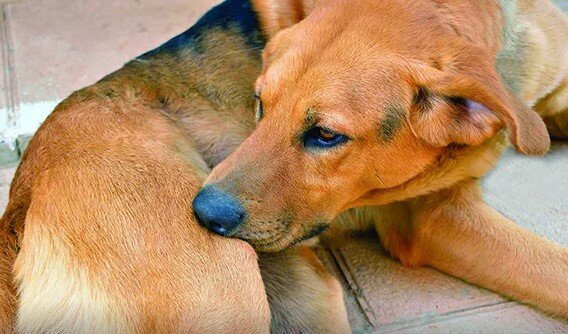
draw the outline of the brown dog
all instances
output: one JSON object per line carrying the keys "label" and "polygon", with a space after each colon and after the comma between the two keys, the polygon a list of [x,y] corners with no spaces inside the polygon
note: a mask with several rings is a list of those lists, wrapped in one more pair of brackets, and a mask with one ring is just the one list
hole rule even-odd
{"label": "brown dog", "polygon": [[272,255],[262,255],[259,265],[255,251],[243,241],[220,238],[198,225],[191,209],[191,203],[211,168],[237,147],[254,128],[254,100],[251,87],[261,68],[260,49],[263,45],[255,16],[247,0],[229,0],[212,10],[192,28],[157,49],[138,58],[96,84],[75,93],[58,106],[31,141],[13,181],[8,207],[0,222],[0,332],[11,332],[13,322],[19,333],[267,333],[271,322],[273,332],[349,332],[349,326],[339,284],[325,269],[309,248],[303,247]]}
{"label": "brown dog", "polygon": [[262,28],[270,40],[264,52],[264,69],[256,82],[258,127],[234,153],[214,169],[193,204],[202,222],[219,234],[246,239],[261,251],[277,251],[324,231],[336,217],[338,224],[350,227],[374,226],[387,250],[409,267],[427,265],[563,317],[568,317],[568,250],[518,227],[483,202],[477,180],[493,167],[505,145],[504,128],[513,147],[525,154],[543,154],[550,148],[546,126],[532,107],[545,118],[552,136],[568,137],[568,19],[547,0],[498,1],[494,0],[354,0],[255,0]]}

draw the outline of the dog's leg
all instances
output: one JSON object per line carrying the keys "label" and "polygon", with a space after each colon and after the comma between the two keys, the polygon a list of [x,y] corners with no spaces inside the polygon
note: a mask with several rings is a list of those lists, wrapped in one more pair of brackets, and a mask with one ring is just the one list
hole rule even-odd
{"label": "dog's leg", "polygon": [[545,311],[568,318],[568,250],[521,228],[483,202],[477,181],[472,180],[449,189],[413,200],[408,203],[408,221],[403,221],[402,228],[392,224],[377,227],[386,248],[404,264],[413,266],[428,265],[477,285],[490,289],[513,298],[537,306]]}
{"label": "dog's leg", "polygon": [[328,272],[312,250],[304,245],[278,253],[265,253],[259,255],[259,263],[270,306],[272,319],[271,333],[350,333],[350,328],[339,282]]}
{"label": "dog's leg", "polygon": [[18,237],[22,232],[26,207],[23,202],[15,201],[10,201],[4,214],[0,219],[0,334],[8,334],[13,332],[13,327],[15,322],[17,305],[17,296],[13,272],[14,262],[15,264],[19,246],[18,241]]}
{"label": "dog's leg", "polygon": [[[0,333],[11,333],[11,329],[15,318],[16,302],[15,291],[13,283],[12,267],[16,257],[15,241],[9,230],[5,231],[0,231]],[[9,227],[2,220],[0,223],[1,228]]]}

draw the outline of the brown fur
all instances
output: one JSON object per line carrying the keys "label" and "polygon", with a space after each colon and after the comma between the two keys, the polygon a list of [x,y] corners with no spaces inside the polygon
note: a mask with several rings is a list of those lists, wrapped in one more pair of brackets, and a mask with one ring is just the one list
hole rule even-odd
{"label": "brown fur", "polygon": [[[525,154],[543,154],[548,150],[550,141],[545,125],[532,106],[545,118],[553,135],[565,138],[568,107],[565,82],[568,77],[568,19],[545,0],[498,1],[442,0],[405,1],[339,0],[305,1],[300,11],[294,0],[255,0],[255,5],[270,41],[264,52],[264,68],[255,85],[265,112],[256,129],[236,151],[212,171],[206,182],[237,197],[247,207],[247,219],[233,235],[247,240],[262,251],[276,251],[288,247],[347,210],[364,207],[365,213],[337,218],[350,226],[375,225],[387,250],[408,266],[430,265],[469,281],[532,304],[556,315],[568,317],[568,295],[562,287],[568,285],[568,250],[515,226],[483,203],[475,181],[493,167],[505,145],[504,130],[515,149]],[[316,125],[351,137],[347,144],[325,151],[314,151],[304,147],[302,137]],[[402,120],[393,121],[393,106],[402,114]]]}
{"label": "brown fur", "polygon": [[[277,253],[261,253],[259,262],[268,293],[272,312],[272,333],[349,333],[350,329],[346,311],[342,296],[342,287],[332,275],[328,273],[316,254],[308,247],[299,245],[299,247]],[[297,265],[304,262],[306,266]]]}
{"label": "brown fur", "polygon": [[[94,85],[75,93],[56,108],[30,142],[12,184],[9,203],[0,225],[0,331],[11,332],[13,323],[19,332],[230,333],[267,333],[271,317],[267,297],[280,293],[279,288],[267,283],[266,292],[254,250],[246,242],[218,237],[199,226],[191,211],[191,202],[212,166],[222,160],[244,140],[254,126],[252,83],[260,68],[260,58],[253,53],[242,52],[248,48],[235,32],[212,29],[201,40],[203,52],[199,60],[180,61],[166,52],[151,60],[136,60]],[[316,329],[323,319],[333,319],[328,324],[349,330],[340,290],[332,277],[320,275],[321,270],[303,250],[289,250],[286,258],[277,258],[262,267],[263,272],[285,260],[288,269],[299,272],[297,292],[307,291],[304,298],[296,298],[293,313],[272,304],[272,313],[287,317],[289,325],[302,331]],[[313,293],[321,297],[329,307],[313,309],[301,304],[313,303]],[[281,271],[277,276],[264,273],[265,279],[286,280]]]}

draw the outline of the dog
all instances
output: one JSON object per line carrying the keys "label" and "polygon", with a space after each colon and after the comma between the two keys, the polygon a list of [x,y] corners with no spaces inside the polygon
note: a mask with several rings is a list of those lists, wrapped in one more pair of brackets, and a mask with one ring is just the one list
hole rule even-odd
{"label": "dog", "polygon": [[23,156],[11,186],[8,206],[0,221],[0,332],[43,333],[246,333],[350,332],[340,284],[329,274],[309,247],[301,246],[280,253],[259,255],[244,241],[219,237],[200,226],[190,205],[211,170],[245,140],[255,127],[252,85],[261,70],[260,50],[265,42],[249,0],[229,0],[214,8],[190,29],[161,46],[135,59],[97,83],[74,93],[59,105],[36,133]]}
{"label": "dog", "polygon": [[192,204],[201,222],[217,234],[246,240],[261,252],[279,251],[324,232],[329,236],[348,228],[375,229],[386,251],[409,267],[428,266],[561,317],[568,318],[568,250],[519,227],[483,202],[478,180],[493,167],[509,141],[517,151],[527,155],[540,155],[549,151],[550,137],[568,138],[568,18],[549,1],[541,0],[411,0],[252,0],[268,43],[263,52],[263,71],[255,83],[257,127],[237,150],[214,168]]}

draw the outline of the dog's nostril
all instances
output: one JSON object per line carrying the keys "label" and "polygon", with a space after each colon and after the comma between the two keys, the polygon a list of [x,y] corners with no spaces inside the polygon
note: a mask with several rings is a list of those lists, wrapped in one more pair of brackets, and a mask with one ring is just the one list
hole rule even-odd
{"label": "dog's nostril", "polygon": [[228,235],[229,231],[224,227],[214,222],[211,222],[209,225],[209,229],[214,232],[222,236],[224,236]]}
{"label": "dog's nostril", "polygon": [[212,185],[205,187],[198,193],[193,202],[193,208],[200,223],[213,232],[223,236],[228,236],[245,220],[246,212],[240,203],[232,196],[224,192]]}

